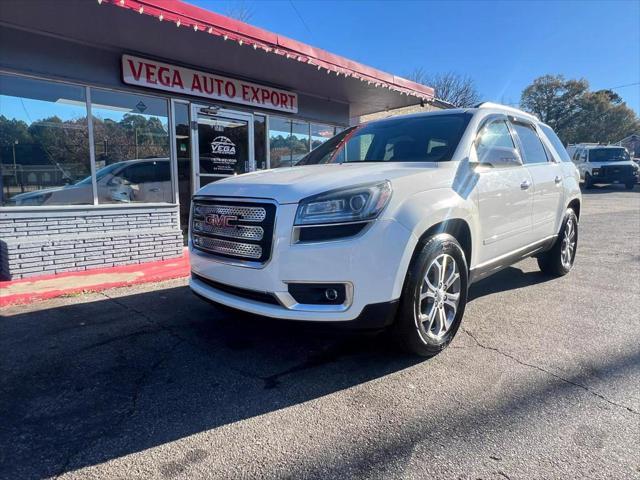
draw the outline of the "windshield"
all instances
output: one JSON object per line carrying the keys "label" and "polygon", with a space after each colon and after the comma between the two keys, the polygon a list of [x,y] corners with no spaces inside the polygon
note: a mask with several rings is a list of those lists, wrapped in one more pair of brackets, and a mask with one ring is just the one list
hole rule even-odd
{"label": "windshield", "polygon": [[589,162],[608,162],[630,160],[630,156],[624,148],[598,148],[589,150]]}
{"label": "windshield", "polygon": [[297,165],[362,162],[437,162],[450,160],[472,115],[463,113],[402,117],[363,125],[345,130],[305,156]]}

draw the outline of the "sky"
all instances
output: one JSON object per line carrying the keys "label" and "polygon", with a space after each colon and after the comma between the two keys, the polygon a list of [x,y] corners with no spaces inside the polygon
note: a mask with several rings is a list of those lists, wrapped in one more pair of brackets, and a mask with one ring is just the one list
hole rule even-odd
{"label": "sky", "polygon": [[406,76],[419,67],[428,73],[456,72],[471,77],[475,82],[483,100],[518,105],[522,90],[537,77],[546,74],[561,74],[568,78],[586,78],[593,90],[612,88],[640,115],[640,0],[530,1],[427,1],[239,0],[186,0],[192,3],[225,15],[242,5],[252,14],[249,23],[397,75]]}

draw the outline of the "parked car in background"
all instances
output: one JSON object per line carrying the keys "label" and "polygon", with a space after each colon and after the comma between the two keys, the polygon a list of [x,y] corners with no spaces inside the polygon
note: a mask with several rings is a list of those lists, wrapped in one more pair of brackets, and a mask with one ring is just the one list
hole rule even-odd
{"label": "parked car in background", "polygon": [[[165,202],[173,203],[170,175],[170,163],[168,158],[153,158],[149,159],[138,159],[116,162],[99,169],[96,173],[98,203]],[[93,198],[91,176],[76,183],[59,187],[38,190],[16,195],[10,199],[12,206],[56,205],[64,205],[85,204],[88,198]]]}
{"label": "parked car in background", "polygon": [[579,144],[577,145],[570,145],[567,149],[580,174],[581,180],[584,184],[585,188],[589,189],[598,184],[624,184],[626,189],[632,189],[638,181],[638,165],[632,161],[630,155],[624,147],[610,145],[590,144]]}
{"label": "parked car in background", "polygon": [[190,229],[191,290],[208,301],[260,315],[291,320],[340,323],[367,328],[390,327],[398,342],[410,352],[425,356],[435,355],[449,344],[460,326],[467,299],[468,285],[526,257],[535,256],[542,271],[558,276],[567,274],[573,266],[577,248],[581,196],[576,169],[553,130],[526,112],[495,104],[483,104],[477,108],[448,110],[395,117],[351,127],[312,151],[294,167],[262,171],[231,177],[205,186],[196,193],[192,203]]}

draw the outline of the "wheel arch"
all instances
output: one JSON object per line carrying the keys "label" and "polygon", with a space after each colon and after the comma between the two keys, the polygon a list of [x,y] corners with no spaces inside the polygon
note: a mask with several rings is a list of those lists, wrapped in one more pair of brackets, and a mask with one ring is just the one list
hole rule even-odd
{"label": "wheel arch", "polygon": [[575,213],[578,220],[580,219],[580,215],[581,203],[579,198],[574,198],[568,203],[567,208],[568,208],[572,209]]}
{"label": "wheel arch", "polygon": [[439,234],[446,233],[454,237],[460,244],[464,253],[467,264],[470,268],[473,249],[471,229],[467,221],[461,218],[452,218],[437,223],[431,226],[421,234],[415,247],[412,257],[412,260],[420,249],[429,238]]}

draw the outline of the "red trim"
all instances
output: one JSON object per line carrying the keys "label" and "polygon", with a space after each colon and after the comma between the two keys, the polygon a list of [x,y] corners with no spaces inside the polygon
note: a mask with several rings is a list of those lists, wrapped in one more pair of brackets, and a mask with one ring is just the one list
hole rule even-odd
{"label": "red trim", "polygon": [[286,55],[298,61],[329,70],[341,75],[350,76],[403,93],[427,100],[434,100],[434,90],[430,87],[393,75],[297,41],[184,2],[180,0],[102,0],[102,3],[108,3],[171,22],[205,33],[209,33],[218,36],[225,36],[229,39],[256,47],[280,55]]}
{"label": "red trim", "polygon": [[[83,271],[45,275],[9,281],[0,281],[0,307],[28,303],[38,300],[48,299],[60,296],[91,291],[101,291],[106,289],[145,283],[162,281],[189,276],[190,270],[188,252],[185,248],[183,256],[178,258],[146,263],[105,268],[100,268]],[[60,287],[43,289],[42,282],[49,280],[62,280]],[[71,278],[82,278],[84,284],[80,286],[64,286],[64,278],[70,283]],[[26,292],[13,294],[7,294],[8,288],[23,285]],[[125,277],[130,274],[128,278],[115,279],[106,281],[102,278],[98,280],[98,276],[104,276],[104,274]],[[95,282],[91,282],[91,277],[97,278]]]}

